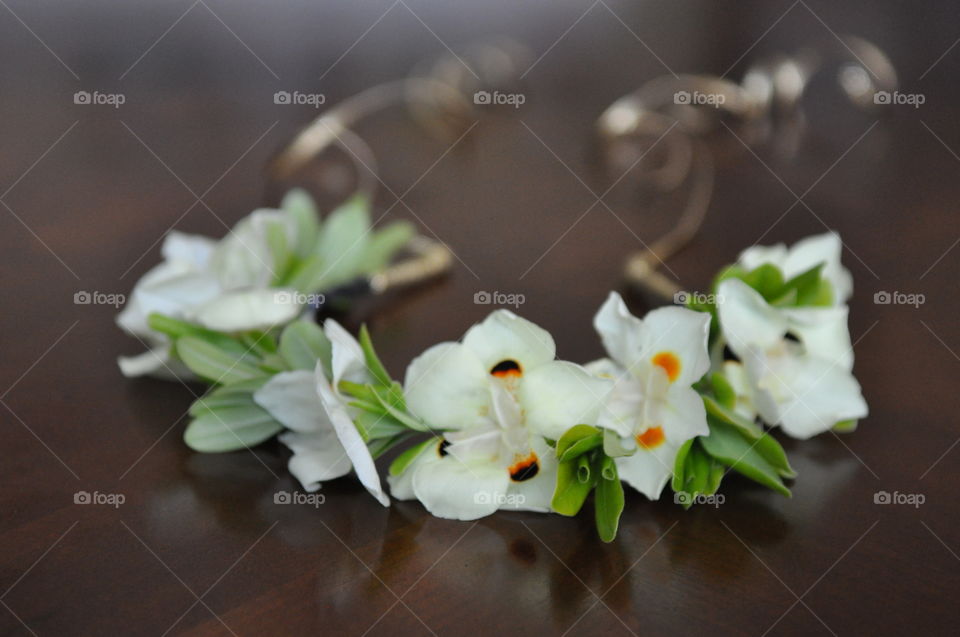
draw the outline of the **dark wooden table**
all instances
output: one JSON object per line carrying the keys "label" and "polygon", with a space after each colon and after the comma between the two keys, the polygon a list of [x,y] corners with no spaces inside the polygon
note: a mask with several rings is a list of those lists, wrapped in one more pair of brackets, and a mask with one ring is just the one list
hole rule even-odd
{"label": "dark wooden table", "polygon": [[[348,635],[733,634],[955,634],[960,565],[958,414],[960,166],[958,8],[950,2],[630,2],[356,3],[99,2],[59,6],[10,0],[0,6],[0,249],[2,253],[2,460],[0,464],[0,632],[13,635],[312,634]],[[756,240],[790,242],[828,227],[840,230],[857,287],[850,315],[859,376],[872,413],[855,434],[785,444],[799,473],[789,501],[735,477],[724,483],[725,505],[683,512],[667,493],[658,503],[630,493],[618,540],[607,546],[596,540],[591,518],[501,513],[470,524],[434,519],[415,501],[382,508],[350,477],[324,485],[320,507],[274,505],[273,493],[294,488],[280,444],[220,456],[192,454],[180,441],[191,391],[176,383],[121,378],[114,358],[140,348],[113,325],[114,307],[73,304],[76,292],[124,293],[159,257],[158,240],[168,228],[217,235],[257,205],[277,202],[262,176],[265,163],[317,110],[273,103],[276,90],[324,93],[328,106],[376,83],[398,78],[420,61],[502,33],[525,42],[540,61],[527,74],[522,108],[489,108],[466,138],[430,169],[446,150],[396,109],[359,127],[379,158],[382,180],[405,200],[387,216],[411,219],[452,246],[460,261],[448,279],[391,302],[370,323],[380,351],[398,377],[411,357],[439,340],[456,338],[491,308],[472,303],[478,290],[524,294],[521,313],[554,332],[561,357],[584,362],[602,354],[590,320],[608,290],[620,286],[623,258],[669,225],[670,209],[641,206],[630,178],[594,205],[607,179],[594,154],[593,121],[611,101],[668,71],[742,74],[755,55],[833,39],[835,33],[858,33],[886,49],[900,72],[903,92],[925,95],[925,104],[862,115],[826,98],[811,98],[807,130],[793,154],[767,143],[749,153],[729,135],[718,134],[718,187],[704,233],[670,265],[688,286],[704,286],[714,271]],[[76,90],[125,95],[121,106],[73,104]],[[879,291],[924,294],[920,307],[874,304]],[[879,490],[925,496],[921,506],[874,504]],[[119,507],[74,504],[78,491],[124,496]],[[382,188],[376,209],[385,211],[396,199]]]}

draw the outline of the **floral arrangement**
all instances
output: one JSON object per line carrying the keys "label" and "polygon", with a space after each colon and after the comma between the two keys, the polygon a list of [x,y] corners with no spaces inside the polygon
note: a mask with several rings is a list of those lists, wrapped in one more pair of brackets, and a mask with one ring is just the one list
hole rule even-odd
{"label": "floral arrangement", "polygon": [[309,312],[310,307],[323,303],[324,293],[382,269],[415,236],[412,226],[405,222],[395,222],[371,231],[370,203],[364,195],[357,194],[321,221],[314,200],[303,190],[294,189],[285,196],[279,209],[258,209],[243,219],[221,241],[174,231],[167,234],[161,250],[164,261],[145,274],[135,286],[123,311],[117,316],[117,325],[147,346],[147,351],[135,357],[119,357],[119,367],[125,376],[190,377],[189,369],[176,355],[163,322],[169,318],[189,322],[200,328],[230,333],[251,333],[281,326]]}
{"label": "floral arrangement", "polygon": [[[361,232],[364,202],[355,200],[331,215],[320,230],[304,196],[293,192],[278,211],[260,211],[238,225],[235,236],[218,243],[172,234],[164,248],[165,263],[143,278],[119,323],[157,344],[147,362],[123,362],[124,372],[152,370],[156,361],[174,361],[214,387],[191,406],[185,442],[200,452],[225,452],[255,445],[277,434],[292,453],[288,468],[308,492],[351,471],[383,506],[391,503],[374,461],[397,447],[385,479],[392,498],[419,501],[432,515],[470,521],[503,509],[578,514],[593,492],[592,506],[600,539],[613,541],[624,505],[623,483],[656,500],[669,482],[678,503],[688,507],[715,493],[730,470],[786,496],[795,472],[771,428],[801,440],[828,431],[851,432],[868,411],[855,377],[845,303],[852,291],[851,276],[840,263],[841,242],[834,233],[808,238],[793,246],[751,247],[716,277],[709,294],[688,295],[687,307],[659,307],[641,319],[632,315],[619,295],[612,291],[593,321],[607,356],[585,365],[555,359],[555,341],[547,331],[507,310],[496,310],[457,341],[436,344],[410,362],[401,384],[380,362],[365,326],[355,338],[331,318],[322,324],[256,301],[266,288],[287,286],[300,291],[321,289],[384,262],[407,231],[384,230],[357,253],[344,248]],[[344,265],[320,276],[314,263],[327,263],[338,254]],[[236,251],[235,243],[256,245],[261,262]],[[268,264],[282,276],[265,275]]]}

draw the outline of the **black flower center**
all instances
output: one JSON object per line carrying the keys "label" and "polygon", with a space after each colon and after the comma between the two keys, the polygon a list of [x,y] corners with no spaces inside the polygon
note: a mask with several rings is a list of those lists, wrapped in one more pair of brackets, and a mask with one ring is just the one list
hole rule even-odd
{"label": "black flower center", "polygon": [[499,362],[490,369],[491,375],[502,378],[522,375],[522,370],[520,364],[516,361],[512,359],[506,359]]}

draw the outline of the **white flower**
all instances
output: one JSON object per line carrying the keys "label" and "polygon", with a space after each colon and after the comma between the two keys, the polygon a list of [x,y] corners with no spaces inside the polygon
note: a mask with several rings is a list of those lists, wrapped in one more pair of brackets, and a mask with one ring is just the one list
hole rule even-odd
{"label": "white flower", "polygon": [[554,360],[555,344],[548,332],[506,310],[498,310],[467,332],[461,343],[442,343],[427,350],[410,364],[406,373],[404,394],[409,411],[434,427],[449,430],[443,440],[423,450],[401,475],[388,478],[393,496],[402,499],[418,498],[430,512],[439,517],[467,520],[486,516],[498,509],[549,511],[556,480],[556,458],[543,437],[558,438],[572,425],[594,422],[610,382],[591,376],[585,369],[571,363]]}
{"label": "white flower", "polygon": [[308,492],[318,490],[321,482],[343,476],[353,469],[361,482],[374,497],[385,506],[389,506],[389,499],[384,492],[372,457],[354,423],[355,408],[348,406],[349,398],[342,395],[338,388],[340,380],[362,383],[372,382],[362,350],[358,342],[336,322],[329,318],[324,325],[324,331],[332,346],[332,379],[328,378],[319,362],[314,373],[302,370],[278,373],[254,394],[254,400],[290,431],[281,435],[279,439],[293,451],[288,468]]}
{"label": "white flower", "polygon": [[718,315],[722,333],[730,349],[742,361],[742,369],[728,362],[724,369],[741,398],[752,399],[753,406],[767,424],[781,426],[789,436],[805,439],[828,430],[839,422],[866,417],[868,410],[859,386],[852,374],[853,356],[847,324],[847,307],[795,307],[779,308],[769,305],[758,292],[739,279],[728,279],[718,286]]}
{"label": "white flower", "polygon": [[833,305],[843,305],[852,293],[853,286],[851,273],[841,264],[842,243],[839,235],[834,232],[807,237],[788,248],[783,243],[772,246],[754,246],[746,249],[739,255],[738,264],[749,271],[766,263],[772,264],[780,269],[787,280],[805,272],[821,263],[825,264],[820,275],[830,283],[833,294]]}
{"label": "white flower", "polygon": [[167,338],[151,330],[147,321],[150,314],[155,313],[193,322],[210,329],[225,331],[264,329],[289,322],[302,312],[295,290],[283,288],[267,289],[274,276],[274,265],[267,239],[268,226],[279,224],[289,242],[295,238],[296,226],[294,218],[281,210],[257,210],[238,223],[228,236],[219,242],[200,236],[173,231],[168,234],[162,246],[163,262],[146,273],[136,284],[124,309],[117,317],[117,323],[122,329],[146,342],[151,349],[139,356],[118,358],[119,365],[125,376],[138,376],[148,374],[185,376],[186,369],[171,358]]}
{"label": "white flower", "polygon": [[614,386],[599,417],[598,426],[618,434],[623,450],[637,449],[633,454],[616,458],[618,473],[623,480],[652,500],[657,498],[672,474],[677,451],[688,439],[709,433],[703,401],[692,386],[709,368],[708,342],[710,315],[677,307],[666,307],[649,312],[643,320],[631,315],[620,296],[613,291],[594,319],[594,324],[610,357],[587,365],[596,374],[614,379]]}

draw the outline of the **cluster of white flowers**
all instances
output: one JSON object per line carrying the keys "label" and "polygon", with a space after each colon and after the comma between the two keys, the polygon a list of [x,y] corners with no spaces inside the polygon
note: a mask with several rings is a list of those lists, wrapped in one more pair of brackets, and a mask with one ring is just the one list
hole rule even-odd
{"label": "cluster of white flowers", "polygon": [[294,189],[285,196],[279,209],[260,208],[238,222],[222,240],[172,231],[165,237],[161,251],[163,261],[145,274],[134,287],[129,300],[117,318],[117,325],[149,347],[140,355],[117,359],[124,376],[190,377],[189,371],[171,351],[169,336],[150,325],[151,315],[158,314],[206,329],[232,333],[253,330],[266,330],[287,324],[310,310],[311,298],[322,298],[317,292],[331,289],[383,267],[413,235],[412,227],[400,221],[374,231],[370,228],[369,200],[357,194],[321,221],[314,201],[304,190]]}
{"label": "cluster of white flowers", "polygon": [[749,418],[759,415],[767,425],[780,426],[791,437],[806,439],[829,430],[839,424],[867,417],[868,409],[852,371],[854,359],[848,327],[848,308],[845,304],[852,292],[852,276],[840,263],[842,244],[835,232],[804,239],[789,249],[782,245],[750,248],[741,253],[739,264],[750,270],[767,263],[778,267],[788,280],[822,264],[821,274],[824,289],[831,293],[815,305],[776,306],[742,280],[734,278],[721,282],[717,288],[719,325],[727,344],[738,360],[721,362],[722,371],[738,393],[738,409]]}
{"label": "cluster of white flowers", "polygon": [[[549,332],[507,310],[496,310],[457,341],[432,346],[409,364],[402,385],[390,379],[363,330],[359,342],[331,318],[322,327],[304,321],[287,327],[258,363],[217,340],[205,344],[192,335],[175,344],[185,363],[201,377],[215,376],[211,361],[243,367],[236,386],[227,382],[199,402],[185,440],[195,448],[207,451],[235,449],[287,429],[279,438],[293,453],[288,467],[308,492],[318,490],[322,482],[354,471],[365,488],[385,507],[390,503],[374,461],[390,447],[409,444],[391,465],[387,483],[394,499],[419,501],[435,516],[470,521],[503,509],[575,514],[593,490],[600,537],[612,540],[623,504],[621,480],[650,499],[657,499],[668,482],[689,501],[715,492],[728,467],[782,493],[789,493],[781,479],[795,476],[780,445],[760,426],[779,427],[793,437],[806,438],[867,416],[867,408],[851,372],[853,361],[844,303],[851,293],[851,276],[840,264],[840,240],[834,233],[807,239],[792,247],[750,248],[717,279],[711,306],[656,308],[641,319],[631,314],[619,294],[611,292],[593,322],[608,357],[583,365],[556,359],[556,344]],[[244,415],[256,427],[236,428],[216,405],[229,393],[228,410],[247,399]],[[221,352],[215,356],[195,356],[196,352]]]}

